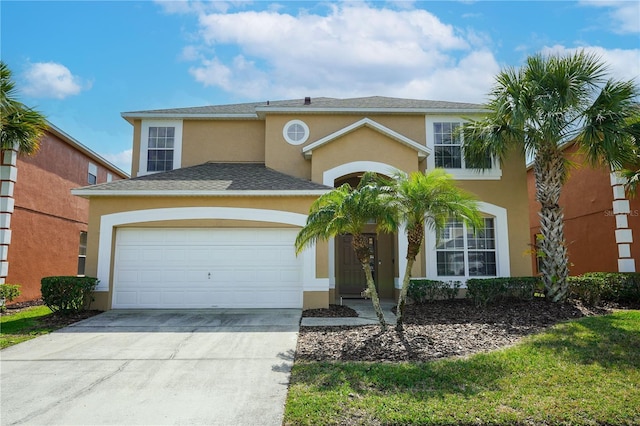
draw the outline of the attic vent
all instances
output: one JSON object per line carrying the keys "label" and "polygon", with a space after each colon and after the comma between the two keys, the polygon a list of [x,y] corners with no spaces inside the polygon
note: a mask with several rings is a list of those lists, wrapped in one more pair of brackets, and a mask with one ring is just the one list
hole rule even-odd
{"label": "attic vent", "polygon": [[310,105],[311,103],[311,97],[305,97],[304,101],[304,105]]}

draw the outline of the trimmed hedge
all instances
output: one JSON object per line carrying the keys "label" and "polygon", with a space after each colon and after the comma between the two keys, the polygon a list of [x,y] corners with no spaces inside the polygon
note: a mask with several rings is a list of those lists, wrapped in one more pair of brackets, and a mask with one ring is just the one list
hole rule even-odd
{"label": "trimmed hedge", "polygon": [[495,278],[473,279],[467,280],[467,297],[472,299],[477,306],[485,306],[496,301],[505,299],[530,300],[534,298],[536,294],[542,291],[543,285],[539,277],[497,277]]}
{"label": "trimmed hedge", "polygon": [[[588,304],[595,305],[603,301],[640,303],[640,273],[614,273],[594,272],[576,276],[568,277],[569,292],[568,297],[577,299]],[[508,277],[502,278],[467,279],[467,297],[472,299],[480,307],[504,299],[530,300],[537,295],[544,295],[544,285],[539,277]]]}
{"label": "trimmed hedge", "polygon": [[619,302],[629,302],[640,303],[640,273],[617,273],[595,272],[575,277],[569,277],[569,288],[570,296],[581,300],[590,304],[596,304],[602,301]]}
{"label": "trimmed hedge", "polygon": [[407,295],[416,303],[421,304],[443,299],[452,299],[456,298],[462,285],[461,281],[442,281],[422,279],[411,279]]}
{"label": "trimmed hedge", "polygon": [[63,276],[42,277],[41,284],[41,291],[44,303],[54,312],[62,312],[64,313],[77,312],[88,308],[92,300],[92,292],[98,284],[98,279],[91,277]]}

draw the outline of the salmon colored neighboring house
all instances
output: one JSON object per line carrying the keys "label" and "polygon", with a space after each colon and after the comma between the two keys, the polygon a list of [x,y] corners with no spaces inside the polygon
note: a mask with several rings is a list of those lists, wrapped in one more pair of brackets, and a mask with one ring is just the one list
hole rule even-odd
{"label": "salmon colored neighboring house", "polygon": [[13,302],[34,300],[40,298],[40,281],[44,276],[84,274],[89,206],[88,200],[71,195],[71,189],[80,186],[119,180],[128,177],[127,174],[49,122],[48,128],[41,139],[39,152],[31,156],[19,155],[14,151],[3,151],[1,168],[2,174],[1,213],[0,235],[2,255],[0,281],[11,284],[20,284],[21,296]]}
{"label": "salmon colored neighboring house", "polygon": [[[569,177],[562,190],[560,205],[564,208],[565,238],[568,250],[570,275],[578,275],[588,272],[636,272],[636,259],[640,258],[640,245],[635,241],[640,235],[640,199],[626,196],[624,189],[624,182],[604,166],[595,168],[585,163],[584,156],[578,152],[576,145],[570,145],[564,151],[568,160],[575,166],[570,169]],[[541,205],[535,200],[535,182],[531,167],[528,171],[528,186],[530,206],[530,239],[533,247],[540,230],[538,213]],[[534,273],[538,273],[537,260],[532,255],[532,266]]]}

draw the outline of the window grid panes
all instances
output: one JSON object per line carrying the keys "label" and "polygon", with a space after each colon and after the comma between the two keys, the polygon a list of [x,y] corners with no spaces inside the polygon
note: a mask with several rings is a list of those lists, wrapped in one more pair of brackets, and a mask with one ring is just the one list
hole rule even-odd
{"label": "window grid panes", "polygon": [[305,136],[306,132],[304,128],[301,124],[295,123],[294,123],[287,128],[287,134],[290,139],[297,142],[301,141]]}
{"label": "window grid panes", "polygon": [[[461,169],[466,168],[462,148],[462,141],[460,133],[460,129],[461,123],[455,122],[437,122],[433,124],[434,138],[434,148],[435,166],[448,169]],[[487,169],[491,169],[492,165],[492,161],[491,157],[488,153],[480,167]]]}
{"label": "window grid panes", "polygon": [[493,218],[483,218],[484,226],[480,229],[475,230],[468,227],[460,221],[450,220],[440,234],[436,252],[437,272],[438,276],[497,276],[495,234],[495,222]]}
{"label": "window grid panes", "polygon": [[458,132],[461,123],[449,122],[436,122],[434,125],[434,143],[435,163],[436,167],[447,168],[462,168],[462,158],[461,141]]}
{"label": "window grid panes", "polygon": [[87,232],[82,231],[80,234],[79,248],[78,263],[78,267],[77,276],[84,276],[85,274],[86,255],[87,251]]}
{"label": "window grid panes", "polygon": [[175,127],[149,127],[147,158],[147,171],[152,172],[173,170],[173,160],[175,136]]}

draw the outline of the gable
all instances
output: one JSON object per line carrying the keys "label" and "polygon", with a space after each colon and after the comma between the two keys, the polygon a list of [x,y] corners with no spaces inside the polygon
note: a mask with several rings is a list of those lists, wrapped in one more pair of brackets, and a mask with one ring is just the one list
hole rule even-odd
{"label": "gable", "polygon": [[313,151],[342,138],[360,129],[365,128],[372,130],[387,138],[413,150],[417,153],[419,159],[424,159],[429,155],[430,149],[407,137],[375,121],[368,118],[364,118],[352,124],[330,134],[308,145],[302,149],[303,155],[308,159],[312,158]]}

